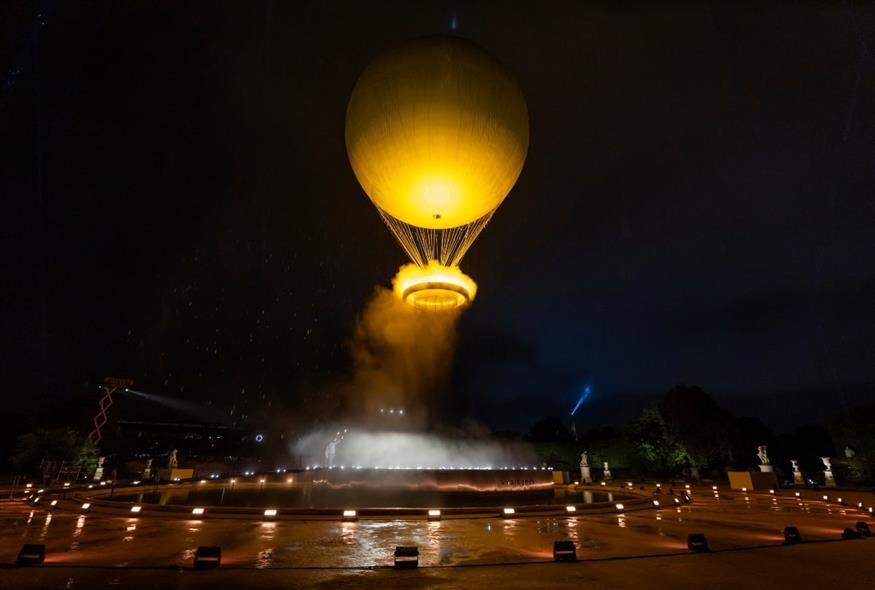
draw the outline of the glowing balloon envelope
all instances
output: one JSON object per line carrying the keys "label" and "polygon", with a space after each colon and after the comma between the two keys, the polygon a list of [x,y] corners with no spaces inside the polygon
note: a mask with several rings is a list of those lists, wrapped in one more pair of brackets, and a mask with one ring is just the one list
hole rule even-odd
{"label": "glowing balloon envelope", "polygon": [[424,269],[433,260],[447,267],[455,267],[516,182],[525,161],[529,139],[529,123],[526,102],[516,81],[496,59],[472,42],[456,37],[435,36],[414,40],[384,52],[365,69],[354,87],[346,113],[346,148],[355,175],[388,226],[413,261]]}

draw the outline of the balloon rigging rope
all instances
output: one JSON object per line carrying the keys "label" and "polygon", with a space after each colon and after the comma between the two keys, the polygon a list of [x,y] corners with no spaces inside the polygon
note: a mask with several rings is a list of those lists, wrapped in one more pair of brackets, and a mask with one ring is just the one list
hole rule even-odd
{"label": "balloon rigging rope", "polygon": [[436,260],[446,266],[457,266],[478,235],[489,222],[494,212],[492,211],[472,222],[459,227],[444,229],[431,229],[414,226],[397,219],[384,211],[378,208],[381,217],[411,260],[421,267],[427,266],[430,260]]}

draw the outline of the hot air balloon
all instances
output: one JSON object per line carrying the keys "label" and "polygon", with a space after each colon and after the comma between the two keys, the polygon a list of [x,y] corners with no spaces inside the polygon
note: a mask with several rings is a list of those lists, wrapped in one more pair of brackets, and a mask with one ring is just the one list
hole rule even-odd
{"label": "hot air balloon", "polygon": [[347,108],[345,137],[348,156],[357,179],[387,225],[416,266],[395,280],[396,291],[405,302],[426,309],[454,308],[471,302],[476,285],[457,268],[463,257],[516,182],[525,161],[530,136],[526,102],[516,81],[495,58],[473,43],[457,37],[435,36],[408,41],[381,54],[363,71],[354,88]]}

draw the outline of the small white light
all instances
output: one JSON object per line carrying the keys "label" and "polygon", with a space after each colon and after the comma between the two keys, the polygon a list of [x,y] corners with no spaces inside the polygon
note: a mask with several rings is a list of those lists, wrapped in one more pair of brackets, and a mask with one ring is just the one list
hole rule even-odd
{"label": "small white light", "polygon": [[91,504],[86,502],[81,505],[81,509],[83,510],[87,510],[89,509],[91,505],[89,505]]}
{"label": "small white light", "polygon": [[344,510],[342,514],[342,518],[345,520],[353,520],[357,519],[357,514],[356,510]]}
{"label": "small white light", "polygon": [[862,502],[859,502],[858,504],[858,508],[862,509],[864,506]]}
{"label": "small white light", "polygon": [[28,483],[24,486],[29,489],[30,487],[31,489],[33,485],[32,483]]}
{"label": "small white light", "polygon": [[199,481],[199,484],[203,484],[207,483],[207,480],[203,479]]}
{"label": "small white light", "polygon": [[869,507],[868,510],[870,514],[873,513],[873,507]]}
{"label": "small white light", "polygon": [[661,488],[661,484],[659,483],[657,483],[656,486],[656,488]]}
{"label": "small white light", "polygon": [[205,509],[201,507],[195,507],[197,508],[193,508],[191,513],[194,515],[203,515],[205,511]]}
{"label": "small white light", "polygon": [[260,479],[259,482],[260,483],[262,484],[266,482],[266,480],[264,479]]}
{"label": "small white light", "polygon": [[795,492],[795,496],[798,497],[802,496],[801,495],[800,492]]}
{"label": "small white light", "polygon": [[140,480],[136,480],[131,483],[134,485],[138,485],[142,482]]}
{"label": "small white light", "polygon": [[514,515],[515,513],[515,509],[513,508],[509,508],[509,507],[503,509],[503,514],[507,516],[508,515]]}
{"label": "small white light", "polygon": [[746,493],[749,490],[745,487],[742,487],[742,491]]}
{"label": "small white light", "polygon": [[715,485],[713,485],[712,488],[712,490],[716,490],[715,491],[719,488]]}
{"label": "small white light", "polygon": [[615,504],[615,506],[618,511],[620,511],[624,510],[624,506],[622,503],[619,503]]}
{"label": "small white light", "polygon": [[840,496],[836,501],[841,504],[842,503],[842,499]]}
{"label": "small white light", "polygon": [[824,501],[828,501],[828,497],[829,496],[825,495],[822,497]]}
{"label": "small white light", "polygon": [[658,500],[653,500],[652,503],[654,507],[659,507],[660,504]]}
{"label": "small white light", "polygon": [[680,502],[681,501],[677,498],[674,498],[674,502],[675,504],[679,504]]}
{"label": "small white light", "polygon": [[566,505],[566,512],[569,513],[576,513],[576,507],[572,505],[568,505],[567,507]]}
{"label": "small white light", "polygon": [[775,494],[775,490],[770,488],[769,493],[773,495]]}
{"label": "small white light", "polygon": [[38,489],[37,493],[40,494],[44,492],[46,490],[44,489]]}
{"label": "small white light", "polygon": [[50,506],[56,506],[58,504],[58,500],[53,500],[50,502]]}
{"label": "small white light", "polygon": [[602,486],[606,486],[606,482],[602,481],[601,484]]}
{"label": "small white light", "polygon": [[685,487],[688,491],[689,490],[691,486],[689,485],[691,484],[686,484]]}
{"label": "small white light", "polygon": [[100,484],[102,486],[106,485],[106,482],[105,481],[101,481]]}
{"label": "small white light", "polygon": [[286,483],[290,483],[289,484],[293,482],[293,479],[291,478],[287,478]]}
{"label": "small white light", "polygon": [[574,485],[579,485],[579,481],[574,481],[574,483],[573,481]]}
{"label": "small white light", "polygon": [[134,513],[138,513],[141,511],[142,507],[143,506],[137,505],[131,507],[130,512]]}
{"label": "small white light", "polygon": [[63,487],[68,488],[66,487],[70,487],[70,483],[69,482],[65,482],[63,485]]}
{"label": "small white light", "polygon": [[263,515],[266,517],[275,517],[277,514],[277,509],[265,509]]}

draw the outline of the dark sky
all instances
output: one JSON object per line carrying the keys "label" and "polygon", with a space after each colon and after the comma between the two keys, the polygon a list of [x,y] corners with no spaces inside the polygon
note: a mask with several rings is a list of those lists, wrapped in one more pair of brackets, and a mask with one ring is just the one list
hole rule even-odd
{"label": "dark sky", "polygon": [[359,72],[387,43],[426,34],[458,32],[492,52],[519,78],[531,112],[531,146],[522,177],[462,264],[481,286],[476,303],[463,315],[453,381],[457,410],[498,427],[526,428],[535,417],[570,409],[584,383],[594,384],[594,400],[663,392],[677,382],[698,384],[727,404],[744,400],[748,414],[771,402],[812,408],[822,400],[840,410],[871,394],[875,385],[875,5],[869,2],[765,3],[541,3],[361,2],[46,2],[35,6],[14,1],[0,8],[2,147],[3,354],[0,363],[8,408],[31,413],[94,389],[105,374],[131,374],[144,391],[238,406],[238,412],[290,411],[319,397],[349,367],[347,344],[355,320],[377,283],[386,285],[405,257],[358,185],[347,161],[343,139],[345,105]]}

